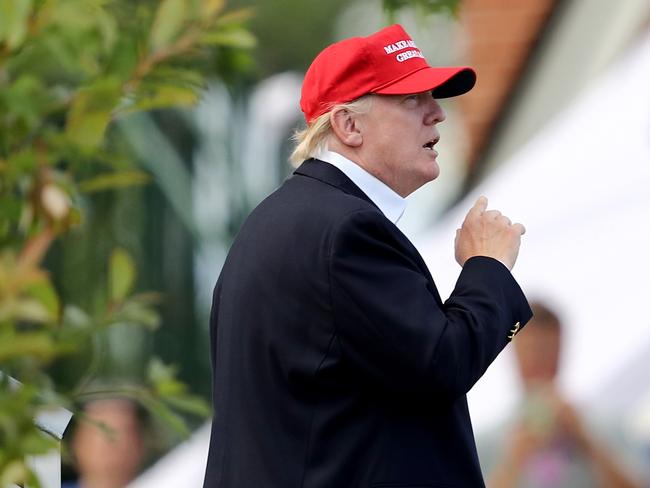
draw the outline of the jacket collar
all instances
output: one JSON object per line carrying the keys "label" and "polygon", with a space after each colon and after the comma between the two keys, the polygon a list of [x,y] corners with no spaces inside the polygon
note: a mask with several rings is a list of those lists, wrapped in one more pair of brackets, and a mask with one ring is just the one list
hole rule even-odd
{"label": "jacket collar", "polygon": [[330,185],[338,188],[347,193],[367,201],[375,207],[379,209],[375,203],[339,169],[333,165],[317,159],[312,158],[303,162],[293,173],[296,174],[311,177]]}

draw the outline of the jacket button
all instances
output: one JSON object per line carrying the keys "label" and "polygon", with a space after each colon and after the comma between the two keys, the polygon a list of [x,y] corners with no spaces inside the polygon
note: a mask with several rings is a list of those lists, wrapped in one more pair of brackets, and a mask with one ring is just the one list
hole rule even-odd
{"label": "jacket button", "polygon": [[510,335],[508,335],[508,340],[512,340],[517,333],[519,332],[520,328],[520,322],[518,321],[510,331]]}

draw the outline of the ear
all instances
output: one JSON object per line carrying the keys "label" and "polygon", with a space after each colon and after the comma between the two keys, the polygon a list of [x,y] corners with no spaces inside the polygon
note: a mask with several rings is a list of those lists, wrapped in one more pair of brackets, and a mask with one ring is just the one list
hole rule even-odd
{"label": "ear", "polygon": [[358,147],[364,142],[356,119],[357,115],[344,108],[336,108],[330,112],[330,122],[333,132],[342,144],[352,147]]}

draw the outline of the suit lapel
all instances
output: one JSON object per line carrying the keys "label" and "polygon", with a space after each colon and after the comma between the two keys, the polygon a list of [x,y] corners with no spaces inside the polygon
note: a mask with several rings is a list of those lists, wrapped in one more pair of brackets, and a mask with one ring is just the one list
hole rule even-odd
{"label": "suit lapel", "polygon": [[[383,214],[377,205],[355,184],[340,170],[336,167],[330,164],[317,159],[312,158],[302,163],[293,173],[296,174],[314,178],[327,184],[338,188],[347,193],[358,197],[370,203]],[[396,233],[400,236],[400,240],[410,249],[412,255],[423,273],[432,285],[432,292],[438,304],[442,306],[443,304],[432,277],[423,259],[415,247],[410,241],[397,227],[393,225]]]}

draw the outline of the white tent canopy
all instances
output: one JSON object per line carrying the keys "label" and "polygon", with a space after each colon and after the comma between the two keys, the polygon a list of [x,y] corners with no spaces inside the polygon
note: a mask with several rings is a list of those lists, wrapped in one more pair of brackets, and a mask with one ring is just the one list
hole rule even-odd
{"label": "white tent canopy", "polygon": [[203,484],[210,438],[210,423],[204,425],[195,432],[192,437],[178,446],[162,458],[136,480],[129,484],[129,488],[200,488]]}
{"label": "white tent canopy", "polygon": [[[448,213],[435,230],[418,241],[418,246],[429,266],[443,296],[449,296],[460,269],[452,259],[454,232],[479,194],[489,197],[489,208],[496,208],[527,227],[514,273],[527,295],[544,299],[559,310],[566,324],[561,383],[568,396],[579,402],[587,402],[599,397],[602,389],[650,344],[650,216],[650,36],[646,36],[636,47],[569,107],[557,106],[557,116],[511,159],[503,164],[470,195]],[[492,426],[507,414],[516,396],[516,379],[512,357],[506,353],[499,357],[470,393],[470,406],[477,431]],[[630,388],[649,388],[650,358],[644,371],[636,370],[637,381],[629,381]]]}

